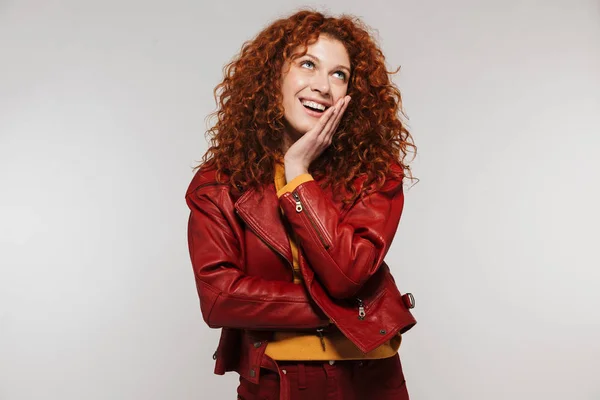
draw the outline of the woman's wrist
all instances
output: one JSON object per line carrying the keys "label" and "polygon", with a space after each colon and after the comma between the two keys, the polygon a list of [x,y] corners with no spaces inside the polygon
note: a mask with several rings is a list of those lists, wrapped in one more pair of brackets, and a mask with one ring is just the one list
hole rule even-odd
{"label": "woman's wrist", "polygon": [[308,168],[301,163],[296,161],[291,161],[285,160],[284,163],[286,182],[290,182],[298,176],[303,174],[308,173]]}

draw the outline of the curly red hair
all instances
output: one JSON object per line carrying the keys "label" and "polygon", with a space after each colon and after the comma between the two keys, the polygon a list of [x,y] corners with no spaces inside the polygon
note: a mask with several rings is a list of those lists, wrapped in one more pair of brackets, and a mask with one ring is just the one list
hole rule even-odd
{"label": "curly red hair", "polygon": [[[343,203],[350,203],[372,190],[380,189],[389,174],[400,179],[406,175],[414,179],[405,160],[410,148],[416,155],[416,147],[409,132],[400,117],[404,115],[400,92],[387,75],[397,73],[399,69],[389,74],[385,67],[385,58],[369,32],[369,28],[356,17],[347,15],[336,18],[311,10],[303,9],[286,18],[278,19],[264,29],[254,39],[244,43],[238,56],[224,67],[224,80],[214,88],[214,96],[219,108],[208,117],[218,116],[218,122],[205,133],[211,136],[211,145],[196,168],[216,167],[218,180],[223,172],[229,176],[229,183],[241,187],[259,187],[274,181],[274,161],[283,157],[284,110],[282,104],[281,84],[282,68],[286,60],[292,60],[305,54],[307,46],[317,41],[320,34],[343,42],[349,55],[352,70],[347,93],[352,99],[339,125],[330,145],[309,167],[309,172],[317,179],[325,177],[322,187],[333,185],[333,193],[340,193],[343,188],[350,196]],[[358,191],[352,183],[359,174],[366,177]],[[305,53],[293,54],[297,46],[303,46]],[[400,166],[393,170],[404,172],[395,174],[391,167],[395,162]]]}

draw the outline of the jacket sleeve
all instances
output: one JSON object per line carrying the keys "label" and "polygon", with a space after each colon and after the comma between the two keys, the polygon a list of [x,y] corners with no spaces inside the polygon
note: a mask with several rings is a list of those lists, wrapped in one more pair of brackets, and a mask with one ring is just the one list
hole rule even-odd
{"label": "jacket sleeve", "polygon": [[195,276],[201,311],[205,322],[212,328],[271,329],[293,329],[314,328],[328,325],[329,320],[310,299],[305,287],[292,282],[267,280],[257,276],[250,276],[243,273],[240,245],[223,213],[208,196],[192,191],[186,195],[186,201],[191,211],[188,223],[188,241],[191,260]]}
{"label": "jacket sleeve", "polygon": [[285,215],[297,237],[310,266],[330,295],[336,299],[351,298],[378,269],[389,249],[398,226],[403,208],[404,200],[402,184],[402,178],[388,178],[382,188],[356,201],[342,218],[338,211],[324,193],[315,180],[305,180],[297,186],[291,185],[293,190],[280,194],[279,201]]}

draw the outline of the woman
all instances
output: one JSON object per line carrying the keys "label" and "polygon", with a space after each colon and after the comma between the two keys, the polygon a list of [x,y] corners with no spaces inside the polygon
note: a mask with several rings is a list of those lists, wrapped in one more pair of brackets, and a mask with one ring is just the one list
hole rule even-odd
{"label": "woman", "polygon": [[402,334],[416,323],[408,308],[415,306],[411,294],[401,296],[384,258],[392,242],[403,207],[404,159],[410,147],[415,150],[410,134],[397,116],[401,108],[400,91],[389,81],[383,55],[360,20],[352,17],[331,18],[317,12],[304,10],[271,24],[243,47],[240,56],[227,66],[225,78],[214,91],[221,90],[217,124],[208,131],[213,134],[212,142],[185,195],[190,213],[188,236],[190,253],[204,320],[210,327],[223,329],[214,357],[216,375],[235,370],[240,374],[237,399],[409,399],[398,354]]}

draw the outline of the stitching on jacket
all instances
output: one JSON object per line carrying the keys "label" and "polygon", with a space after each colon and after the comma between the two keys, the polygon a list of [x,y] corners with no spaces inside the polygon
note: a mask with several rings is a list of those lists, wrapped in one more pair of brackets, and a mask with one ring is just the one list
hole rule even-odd
{"label": "stitching on jacket", "polygon": [[[370,274],[367,278],[367,280],[373,275],[376,273],[379,268],[381,264],[379,266],[375,265],[374,261],[376,260],[377,251],[376,250],[376,246],[372,246],[371,251],[371,253],[367,260],[368,260],[367,265],[369,265],[369,270]],[[368,243],[371,244],[371,242],[367,240]],[[385,243],[383,240],[381,241]]]}
{"label": "stitching on jacket", "polygon": [[[245,213],[246,218],[254,224],[253,230],[254,228],[257,232],[266,237],[270,237],[269,233],[264,231],[257,222],[256,219],[252,218],[249,214]],[[286,254],[285,248],[280,247],[278,242],[273,242],[276,244],[270,243],[270,244],[277,248],[282,254]]]}
{"label": "stitching on jacket", "polygon": [[216,290],[217,289],[213,287],[207,283],[199,279],[198,281],[203,287],[204,288],[216,294],[217,295],[215,299],[210,306],[210,308],[207,313],[206,318],[207,323],[210,322],[210,317],[212,313],[212,311],[220,296],[220,291]]}
{"label": "stitching on jacket", "polygon": [[[341,275],[345,278],[351,283],[356,286],[358,286],[358,283],[353,281],[350,277],[347,276],[341,268],[336,262],[333,258],[331,254],[324,249],[321,245],[318,237],[316,240],[320,243],[317,247],[322,254],[324,254],[337,269]],[[311,237],[315,240],[315,236],[316,234],[311,225],[310,227],[307,225],[306,218],[301,217],[300,219],[306,230],[311,231]]]}
{"label": "stitching on jacket", "polygon": [[[318,224],[321,229],[322,232],[326,235],[330,245],[328,251],[332,251],[335,247],[335,244],[331,236],[320,219],[318,218],[318,214],[315,212],[313,207],[310,203],[310,201],[308,201],[302,204],[307,205],[313,218]],[[298,190],[303,192],[307,190],[305,189],[303,190]]]}
{"label": "stitching on jacket", "polygon": [[211,214],[210,211],[202,207],[200,203],[203,201],[207,201],[210,205],[215,207],[218,212],[218,217],[228,228],[228,230],[221,229],[220,232],[225,234],[238,243],[239,243],[239,239],[234,235],[233,230],[226,217],[225,218],[221,209],[215,202],[213,198],[212,200],[210,197],[203,194],[201,195],[196,191],[196,196],[199,201],[195,203],[201,211],[205,214],[210,214],[212,218],[213,214]]}
{"label": "stitching on jacket", "polygon": [[[255,297],[248,297],[241,295],[233,294],[222,291],[218,289],[206,282],[202,280],[197,280],[201,283],[214,293],[223,298],[228,298],[241,300],[255,302],[261,302],[280,303],[284,304],[289,303],[309,303],[303,298],[287,298],[263,297],[259,298]],[[250,274],[245,276],[251,276]]]}
{"label": "stitching on jacket", "polygon": [[299,304],[303,303],[310,304],[310,303],[299,298],[295,299],[295,298],[286,299],[276,298],[250,298],[238,295],[233,295],[225,292],[221,292],[222,297],[246,301],[251,302],[257,302],[261,303],[265,302],[286,304],[291,303],[295,303]]}

